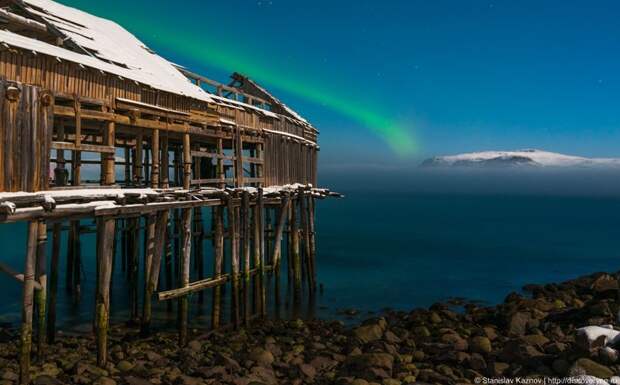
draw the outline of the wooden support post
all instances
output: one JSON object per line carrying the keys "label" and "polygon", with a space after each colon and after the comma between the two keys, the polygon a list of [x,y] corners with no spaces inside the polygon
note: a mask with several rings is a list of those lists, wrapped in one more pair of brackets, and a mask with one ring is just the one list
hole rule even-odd
{"label": "wooden support post", "polygon": [[243,236],[243,276],[244,282],[243,286],[244,320],[246,327],[249,326],[250,316],[251,318],[249,293],[250,283],[250,236],[251,238],[250,229],[250,214],[249,201],[250,199],[248,190],[243,190],[242,197],[241,217],[243,226],[242,232]]}
{"label": "wooden support post", "polygon": [[22,318],[19,359],[20,367],[19,384],[24,385],[29,384],[30,380],[29,372],[30,368],[30,359],[32,339],[33,305],[34,282],[37,242],[38,222],[29,222],[28,227],[27,248],[25,261],[22,306]]}
{"label": "wooden support post", "polygon": [[79,302],[81,294],[81,251],[80,228],[80,221],[79,220],[75,221],[71,221],[71,230],[70,230],[73,234],[72,240],[73,260],[73,265],[72,269],[73,273],[73,287],[74,301],[75,303]]}
{"label": "wooden support post", "polygon": [[225,174],[223,161],[224,160],[220,157],[224,155],[223,146],[223,140],[221,137],[217,139],[217,151],[218,155],[220,155],[217,159],[216,168],[217,176],[220,180],[220,182],[218,187],[223,189],[226,185],[225,180]]}
{"label": "wooden support post", "polygon": [[308,225],[310,250],[310,254],[309,258],[312,269],[312,281],[314,286],[313,289],[316,290],[317,273],[316,268],[316,248],[315,227],[314,198],[311,193],[308,196]]}
{"label": "wooden support post", "polygon": [[243,154],[243,143],[241,133],[241,129],[239,126],[235,126],[235,163],[234,161],[235,167],[235,172],[236,178],[235,182],[237,187],[240,187],[244,185]]}
{"label": "wooden support post", "polygon": [[159,187],[160,181],[160,137],[158,129],[154,129],[152,135],[152,142],[151,147],[152,157],[151,180],[151,187],[155,188]]}
{"label": "wooden support post", "polygon": [[81,152],[79,151],[73,151],[72,154],[72,185],[75,186],[79,186],[81,182]]}
{"label": "wooden support post", "polygon": [[314,279],[314,275],[312,271],[310,241],[310,235],[309,216],[307,210],[307,197],[304,188],[300,187],[298,190],[299,194],[299,209],[301,218],[301,222],[303,239],[303,259],[310,293],[314,292],[315,286]]}
{"label": "wooden support post", "polygon": [[276,227],[274,238],[274,244],[272,256],[271,258],[274,270],[278,271],[281,261],[281,254],[283,235],[287,217],[290,198],[288,195],[284,195],[281,200],[280,211],[278,221]]}
{"label": "wooden support post", "polygon": [[[78,96],[75,96],[74,104],[75,120],[75,146],[78,150],[81,146],[81,107]],[[79,186],[81,178],[81,151],[77,150],[72,152],[72,177],[74,186]]]}
{"label": "wooden support post", "polygon": [[161,188],[169,188],[169,159],[168,136],[168,132],[161,138],[161,160],[159,169],[161,177]]}
{"label": "wooden support post", "polygon": [[154,258],[156,238],[156,227],[157,223],[155,214],[151,214],[146,217],[145,241],[144,254],[144,288],[143,303],[141,325],[141,334],[144,336],[148,335],[148,329],[145,325],[151,321],[151,315],[152,304],[151,302],[152,292],[149,293],[153,260]]}
{"label": "wooden support post", "polygon": [[[213,273],[214,280],[220,278],[223,272],[224,237],[223,208],[222,206],[216,206],[214,209],[214,247],[214,275]],[[221,312],[221,285],[214,286],[213,294],[212,315],[211,320],[213,329],[218,328],[220,324]]]}
{"label": "wooden support post", "polygon": [[183,188],[187,190],[190,188],[191,182],[191,155],[190,134],[185,132],[183,135]]}
{"label": "wooden support post", "polygon": [[131,218],[130,230],[130,248],[128,258],[129,285],[130,293],[130,298],[131,322],[137,322],[139,317],[138,281],[139,279],[139,253],[140,245],[139,247],[140,233],[140,217]]}
{"label": "wooden support post", "polygon": [[295,201],[291,206],[291,246],[293,270],[294,286],[294,300],[298,302],[301,298],[302,284],[302,272],[300,248],[299,231],[297,216],[297,205]]}
{"label": "wooden support post", "polygon": [[74,230],[73,221],[69,223],[69,226],[67,244],[66,270],[65,279],[65,288],[68,293],[73,293],[73,285],[74,281],[73,278],[74,270],[73,272],[74,264],[74,259],[75,255],[74,246],[74,239],[75,235]]}
{"label": "wooden support post", "polygon": [[152,317],[152,297],[158,285],[162,255],[165,241],[169,214],[169,210],[164,210],[157,213],[154,227],[152,230],[150,223],[148,232],[149,236],[149,244],[152,248],[149,267],[145,272],[145,280],[146,284],[145,291],[143,309],[143,313],[141,329],[141,333],[144,337],[150,334],[150,328]]}
{"label": "wooden support post", "polygon": [[[165,234],[165,266],[166,288],[170,291],[173,287],[173,251],[171,239],[171,233],[170,226],[166,225]],[[167,301],[167,311],[172,313],[172,301]]]}
{"label": "wooden support post", "polygon": [[[105,185],[112,185],[116,183],[115,176],[115,153],[108,153],[106,154],[102,154],[102,157],[105,157],[104,174],[103,180]],[[115,121],[108,121],[106,127],[104,134],[104,139],[103,143],[107,146],[115,146]]]}
{"label": "wooden support post", "polygon": [[137,128],[136,137],[135,149],[134,166],[134,182],[136,186],[142,186],[143,176],[143,132],[141,128]]}
{"label": "wooden support post", "polygon": [[[198,278],[200,280],[204,279],[205,275],[204,270],[204,253],[203,255],[204,229],[202,215],[202,207],[194,208],[194,231],[195,237],[193,238],[194,244],[193,252],[194,256],[194,265],[197,272]],[[199,290],[198,297],[198,302],[203,305],[204,302],[204,292]]]}
{"label": "wooden support post", "polygon": [[[67,183],[67,171],[65,167],[65,154],[64,150],[57,149],[56,152],[56,167],[54,171],[55,182],[55,186],[65,186]],[[57,133],[57,137],[59,141],[65,141],[64,119],[60,119],[58,126]]]}
{"label": "wooden support post", "polygon": [[96,316],[95,320],[97,343],[97,364],[104,369],[107,363],[107,345],[109,321],[110,301],[110,284],[112,272],[113,246],[115,230],[115,218],[98,218],[97,229],[97,277]]}
{"label": "wooden support post", "polygon": [[[271,259],[274,273],[274,299],[276,307],[279,307],[280,303],[280,282],[281,260],[281,252],[284,229],[289,210],[288,208],[290,199],[288,195],[284,195],[281,199],[280,211],[274,237],[274,245]],[[276,310],[276,315],[279,315],[277,309]]]}
{"label": "wooden support post", "polygon": [[124,151],[124,158],[125,162],[124,167],[124,182],[126,186],[131,185],[132,182],[131,177],[131,163],[130,148],[125,146]]}
{"label": "wooden support post", "polygon": [[232,198],[227,200],[228,224],[228,231],[231,242],[231,260],[232,282],[232,289],[231,320],[234,326],[238,328],[240,319],[239,314],[239,237],[239,233],[237,227],[237,218],[238,220],[237,208],[234,207]]}
{"label": "wooden support post", "polygon": [[57,300],[58,278],[58,273],[60,254],[61,239],[62,223],[58,222],[53,224],[52,237],[52,251],[50,271],[50,285],[48,309],[47,328],[47,338],[48,344],[54,344],[56,335],[56,308]]}
{"label": "wooden support post", "polygon": [[[189,285],[190,269],[191,247],[191,229],[192,209],[182,209],[182,254],[180,272],[181,270],[181,275],[180,279],[181,287],[186,287]],[[189,300],[188,295],[184,295],[179,300],[179,345],[184,347],[187,343],[188,335]]]}
{"label": "wooden support post", "polygon": [[265,234],[264,229],[265,229],[263,213],[264,213],[263,193],[263,189],[259,187],[258,190],[257,199],[254,212],[254,223],[255,231],[254,235],[255,251],[255,265],[258,269],[257,279],[254,281],[259,283],[255,287],[257,302],[257,308],[258,312],[262,317],[266,316],[266,302],[265,279]]}
{"label": "wooden support post", "polygon": [[47,244],[47,228],[45,220],[42,220],[38,222],[37,255],[37,260],[35,272],[35,280],[39,283],[40,287],[35,293],[37,324],[37,357],[42,359],[43,350],[46,334],[45,330],[46,326],[46,318],[47,274],[46,270],[47,266],[46,248]]}

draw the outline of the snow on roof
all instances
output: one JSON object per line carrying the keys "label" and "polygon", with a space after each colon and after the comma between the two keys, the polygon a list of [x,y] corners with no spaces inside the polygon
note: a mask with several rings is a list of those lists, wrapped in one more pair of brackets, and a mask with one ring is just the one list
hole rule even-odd
{"label": "snow on roof", "polygon": [[[245,110],[250,109],[265,116],[277,119],[282,118],[278,114],[246,103],[211,94],[192,82],[181,72],[177,69],[177,65],[156,54],[133,35],[115,22],[95,16],[74,8],[66,6],[50,0],[24,0],[23,5],[28,12],[43,19],[62,33],[65,37],[89,52],[78,52],[5,30],[0,30],[0,43],[69,61],[144,84],[160,90],[189,97],[206,102],[219,104]],[[309,125],[307,121],[256,83],[248,79],[254,85],[270,97],[291,116],[302,123]]]}
{"label": "snow on roof", "polygon": [[119,25],[111,21],[94,16],[74,8],[68,7],[50,0],[25,0],[24,4],[27,11],[43,18],[74,42],[92,52],[92,56],[85,53],[79,53],[38,40],[7,31],[0,31],[0,41],[9,45],[56,57],[62,60],[70,61],[136,81],[161,90],[190,97],[207,102],[213,102],[208,93],[192,83],[169,62],[146,47],[141,41]]}
{"label": "snow on roof", "polygon": [[300,121],[309,125],[309,122],[300,115],[295,111],[289,107],[264,88],[257,83],[251,79],[245,76],[238,74],[244,78],[244,81],[247,81],[262,92],[271,98],[274,103],[278,105],[284,110],[291,116],[295,119]]}

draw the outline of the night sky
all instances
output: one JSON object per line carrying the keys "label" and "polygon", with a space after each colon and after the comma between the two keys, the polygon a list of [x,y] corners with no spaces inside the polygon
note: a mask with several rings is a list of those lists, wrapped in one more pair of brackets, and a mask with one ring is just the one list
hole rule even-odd
{"label": "night sky", "polygon": [[612,1],[388,1],[293,1],[271,0],[250,1],[60,0],[64,3],[118,22],[162,56],[213,79],[226,82],[230,73],[237,70],[259,81],[320,129],[321,163],[324,168],[417,164],[421,158],[433,155],[492,149],[536,148],[586,156],[620,156],[620,115],[618,109],[620,90],[620,22],[620,3]]}

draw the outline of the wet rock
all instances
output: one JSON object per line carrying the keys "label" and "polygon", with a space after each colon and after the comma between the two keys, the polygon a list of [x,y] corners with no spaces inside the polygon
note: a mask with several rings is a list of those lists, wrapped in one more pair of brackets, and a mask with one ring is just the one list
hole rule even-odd
{"label": "wet rock", "polygon": [[127,384],[128,385],[153,385],[151,382],[145,379],[137,377],[131,376],[127,376],[129,377],[125,377],[124,380]]}
{"label": "wet rock", "polygon": [[57,379],[51,376],[47,375],[39,375],[34,379],[33,384],[36,385],[63,385],[63,383]]}
{"label": "wet rock", "polygon": [[311,365],[303,363],[299,365],[299,369],[302,374],[306,377],[313,380],[317,373],[316,369]]}
{"label": "wet rock", "polygon": [[274,357],[272,353],[268,350],[258,347],[252,350],[249,355],[248,358],[253,361],[258,365],[265,366],[270,366],[274,361]]}
{"label": "wet rock", "polygon": [[218,353],[215,359],[215,363],[222,365],[228,369],[232,371],[237,371],[241,370],[241,367],[239,363],[235,360],[229,356],[223,353]]}
{"label": "wet rock", "polygon": [[202,344],[200,341],[196,340],[191,340],[193,341],[189,341],[189,342],[187,345],[188,348],[195,352],[200,352],[202,349]]}
{"label": "wet rock", "polygon": [[366,353],[355,356],[349,356],[345,362],[345,368],[352,374],[365,374],[364,378],[387,378],[391,377],[392,367],[393,369],[394,358],[390,355],[386,353]]}
{"label": "wet rock", "polygon": [[605,364],[609,365],[613,364],[618,361],[619,355],[618,356],[618,351],[610,347],[604,347],[598,350],[598,356],[600,361]]}
{"label": "wet rock", "polygon": [[510,316],[508,324],[508,333],[515,335],[522,335],[526,334],[528,322],[530,321],[530,314],[523,312],[516,312]]}
{"label": "wet rock", "polygon": [[545,345],[549,342],[549,339],[543,335],[539,334],[533,334],[529,335],[522,336],[522,340],[526,342],[527,344],[534,345],[539,347],[543,347]]}
{"label": "wet rock", "polygon": [[117,385],[117,382],[113,379],[106,377],[100,377],[92,384],[95,385]]}
{"label": "wet rock", "polygon": [[377,324],[372,324],[370,325],[360,326],[353,331],[354,336],[363,343],[368,343],[382,338],[383,333],[383,329]]}
{"label": "wet rock", "polygon": [[580,358],[573,364],[569,370],[569,374],[572,376],[576,376],[585,374],[604,379],[612,377],[614,373],[611,369],[596,362],[590,359],[586,358]]}
{"label": "wet rock", "polygon": [[441,341],[450,345],[453,350],[458,351],[463,351],[468,350],[469,346],[468,342],[458,334],[454,332],[450,332],[442,335],[441,337]]}
{"label": "wet rock", "polygon": [[122,372],[126,372],[130,371],[134,368],[134,364],[126,360],[121,360],[123,361],[118,362],[116,366],[116,369]]}
{"label": "wet rock", "polygon": [[619,287],[618,280],[608,274],[602,274],[591,283],[590,289],[595,292],[599,293],[611,290],[617,290]]}
{"label": "wet rock", "polygon": [[471,351],[478,353],[486,354],[490,353],[492,349],[491,342],[486,336],[476,336],[471,339],[469,343]]}
{"label": "wet rock", "polygon": [[0,379],[9,381],[13,381],[16,382],[19,378],[18,374],[9,370],[10,369],[5,369],[2,373],[1,372]]}

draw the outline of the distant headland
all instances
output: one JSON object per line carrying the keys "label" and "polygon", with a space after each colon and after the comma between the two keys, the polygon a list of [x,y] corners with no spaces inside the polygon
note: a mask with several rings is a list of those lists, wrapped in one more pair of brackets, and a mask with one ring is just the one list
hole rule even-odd
{"label": "distant headland", "polygon": [[466,153],[454,155],[441,156],[437,156],[424,160],[421,164],[422,167],[481,167],[485,168],[502,167],[552,167],[565,168],[563,167],[584,168],[595,167],[599,168],[614,167],[612,168],[620,167],[620,158],[590,158],[563,154],[534,149],[523,149],[512,151],[487,151]]}

